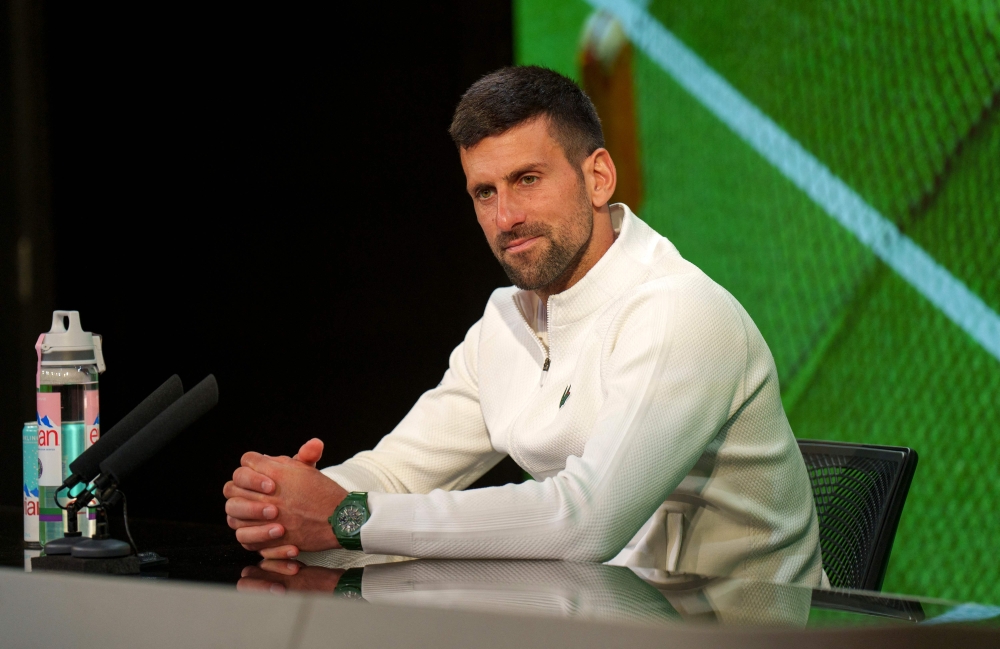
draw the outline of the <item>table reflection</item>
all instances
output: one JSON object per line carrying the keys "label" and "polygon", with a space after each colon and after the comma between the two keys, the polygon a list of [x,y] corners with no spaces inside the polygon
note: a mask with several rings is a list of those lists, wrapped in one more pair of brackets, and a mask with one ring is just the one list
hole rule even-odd
{"label": "table reflection", "polygon": [[[809,588],[727,578],[714,578],[604,565],[553,561],[466,561],[404,560],[392,557],[374,557],[341,551],[304,556],[305,564],[297,561],[265,561],[245,569],[237,588],[244,591],[309,591],[354,594],[371,603],[583,618],[618,623],[670,624],[699,622],[732,625],[805,626],[809,618],[813,590]],[[348,580],[357,586],[345,589],[342,580]]]}

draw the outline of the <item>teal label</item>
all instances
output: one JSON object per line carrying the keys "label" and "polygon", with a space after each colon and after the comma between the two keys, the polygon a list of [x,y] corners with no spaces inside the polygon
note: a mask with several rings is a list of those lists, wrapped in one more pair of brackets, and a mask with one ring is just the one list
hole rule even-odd
{"label": "teal label", "polygon": [[38,426],[33,423],[26,423],[22,429],[23,480],[22,489],[22,496],[24,520],[23,539],[26,543],[33,545],[39,543],[39,490],[38,479],[40,471],[38,456]]}
{"label": "teal label", "polygon": [[[87,427],[84,422],[65,422],[62,426],[63,437],[62,452],[62,479],[68,478],[71,472],[68,466],[79,457],[89,445],[87,441]],[[81,484],[76,486],[69,492],[72,497],[84,491],[85,485]]]}
{"label": "teal label", "polygon": [[23,494],[25,498],[37,500],[39,495],[38,486],[39,467],[38,462],[38,438],[37,425],[26,423],[22,430],[23,479]]}

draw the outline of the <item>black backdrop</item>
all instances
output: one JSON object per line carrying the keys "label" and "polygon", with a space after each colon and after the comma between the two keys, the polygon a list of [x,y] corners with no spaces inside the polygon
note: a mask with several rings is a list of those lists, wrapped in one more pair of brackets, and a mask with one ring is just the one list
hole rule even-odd
{"label": "black backdrop", "polygon": [[[462,90],[483,73],[512,61],[510,3],[490,1],[294,13],[238,9],[78,6],[49,2],[45,11],[51,165],[56,307],[80,310],[84,328],[103,334],[108,371],[102,378],[102,420],[106,429],[171,373],[179,373],[188,387],[211,371],[218,377],[221,399],[217,409],[170,446],[125,487],[133,515],[195,521],[223,520],[222,487],[246,450],[288,454],[313,435],[326,442],[325,460],[332,464],[373,445],[398,422],[422,392],[438,384],[450,351],[480,314],[492,289],[507,282],[478,229],[447,124]],[[487,484],[516,479],[520,471],[508,460],[484,479]]]}

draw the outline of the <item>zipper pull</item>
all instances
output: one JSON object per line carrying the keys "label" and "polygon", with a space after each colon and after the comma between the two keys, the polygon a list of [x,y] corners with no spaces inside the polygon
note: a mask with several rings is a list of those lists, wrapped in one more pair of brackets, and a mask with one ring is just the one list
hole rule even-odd
{"label": "zipper pull", "polygon": [[542,367],[542,372],[540,380],[540,387],[544,386],[544,382],[550,367],[550,359],[546,356],[545,360]]}

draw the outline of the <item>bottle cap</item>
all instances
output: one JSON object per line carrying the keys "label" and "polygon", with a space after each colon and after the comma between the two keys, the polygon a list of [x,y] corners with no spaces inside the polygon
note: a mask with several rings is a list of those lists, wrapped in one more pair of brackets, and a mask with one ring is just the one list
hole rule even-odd
{"label": "bottle cap", "polygon": [[99,373],[106,370],[102,351],[102,340],[100,335],[83,331],[78,311],[64,311],[58,310],[53,312],[52,326],[48,333],[43,334],[40,349],[41,353],[40,362],[42,366],[76,365],[97,364]]}

